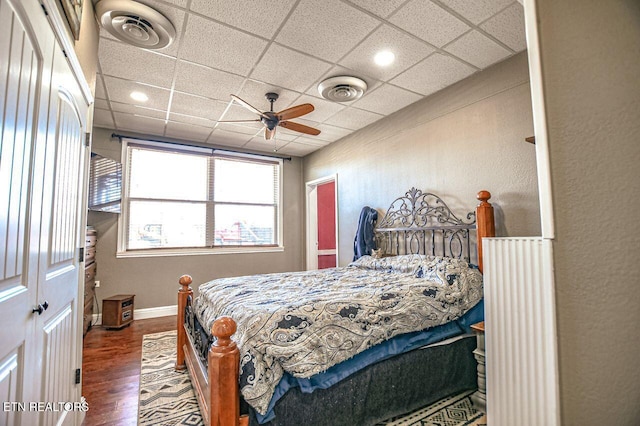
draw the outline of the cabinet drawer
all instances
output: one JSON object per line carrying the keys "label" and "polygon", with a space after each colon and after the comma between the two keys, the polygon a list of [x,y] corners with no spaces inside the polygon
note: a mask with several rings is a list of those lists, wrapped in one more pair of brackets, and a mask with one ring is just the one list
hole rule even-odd
{"label": "cabinet drawer", "polygon": [[86,236],[86,240],[85,244],[86,248],[95,247],[95,246],[97,242],[97,237],[95,233],[91,234],[88,233]]}
{"label": "cabinet drawer", "polygon": [[96,264],[95,262],[85,268],[85,281],[92,280],[95,278],[96,270]]}
{"label": "cabinet drawer", "polygon": [[85,255],[84,259],[86,264],[92,263],[95,259],[96,254],[96,250],[95,246],[93,247],[89,247],[85,248]]}

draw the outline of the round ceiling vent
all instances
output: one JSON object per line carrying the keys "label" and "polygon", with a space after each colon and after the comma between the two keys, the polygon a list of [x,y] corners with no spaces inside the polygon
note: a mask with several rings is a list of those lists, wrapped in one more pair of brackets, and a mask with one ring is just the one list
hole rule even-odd
{"label": "round ceiling vent", "polygon": [[103,28],[118,39],[134,46],[147,49],[161,49],[171,44],[177,35],[175,29],[170,21],[161,14],[149,6],[129,0],[100,0],[96,6],[96,13]]}
{"label": "round ceiling vent", "polygon": [[318,86],[318,90],[322,97],[329,100],[337,102],[350,102],[358,99],[363,95],[367,88],[366,82],[359,78],[350,76],[336,76],[322,81]]}

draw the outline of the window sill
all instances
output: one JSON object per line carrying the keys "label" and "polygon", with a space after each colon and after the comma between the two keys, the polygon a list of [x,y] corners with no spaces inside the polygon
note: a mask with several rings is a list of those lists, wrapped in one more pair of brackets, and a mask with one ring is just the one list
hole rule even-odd
{"label": "window sill", "polygon": [[142,250],[122,251],[116,252],[116,258],[132,258],[155,257],[193,256],[204,255],[239,254],[250,254],[263,253],[284,252],[284,246],[278,246],[276,247],[250,247],[210,248],[195,249],[191,248],[185,249],[156,249]]}

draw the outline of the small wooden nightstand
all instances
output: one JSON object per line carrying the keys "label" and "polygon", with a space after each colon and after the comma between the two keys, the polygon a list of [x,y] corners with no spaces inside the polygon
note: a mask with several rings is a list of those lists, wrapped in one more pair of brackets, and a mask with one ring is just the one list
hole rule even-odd
{"label": "small wooden nightstand", "polygon": [[102,325],[106,328],[121,328],[128,325],[133,321],[134,299],[135,295],[118,295],[103,299]]}
{"label": "small wooden nightstand", "polygon": [[486,413],[486,381],[485,358],[485,346],[484,325],[484,321],[470,326],[476,334],[477,342],[477,347],[473,352],[477,362],[478,390],[470,396],[475,408]]}

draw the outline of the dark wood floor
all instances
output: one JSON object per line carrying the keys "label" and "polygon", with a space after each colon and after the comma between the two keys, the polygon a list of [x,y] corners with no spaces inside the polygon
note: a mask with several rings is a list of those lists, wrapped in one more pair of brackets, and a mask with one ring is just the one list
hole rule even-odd
{"label": "dark wood floor", "polygon": [[115,426],[136,425],[137,421],[142,339],[142,335],[176,329],[176,316],[168,316],[154,319],[134,320],[132,324],[120,330],[107,330],[95,325],[85,336],[83,347],[83,368],[82,393],[89,405],[83,425],[92,426],[111,425]]}

